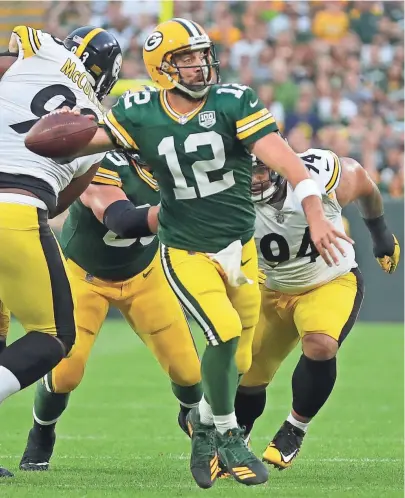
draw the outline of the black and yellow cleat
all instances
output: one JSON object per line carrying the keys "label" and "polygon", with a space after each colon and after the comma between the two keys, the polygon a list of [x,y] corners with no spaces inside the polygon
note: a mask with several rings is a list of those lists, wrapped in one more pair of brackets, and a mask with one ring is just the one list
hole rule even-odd
{"label": "black and yellow cleat", "polygon": [[49,468],[49,462],[52,455],[56,437],[54,428],[54,424],[51,426],[44,426],[40,427],[36,425],[30,430],[26,447],[19,465],[20,470],[25,471],[47,471]]}
{"label": "black and yellow cleat", "polygon": [[218,457],[215,440],[215,425],[209,426],[201,423],[198,408],[193,408],[187,415],[187,424],[192,443],[190,465],[190,469],[194,479],[200,488],[211,488],[216,480],[219,469]]}
{"label": "black and yellow cleat", "polygon": [[217,446],[218,448],[218,455],[221,462],[222,471],[228,473],[237,481],[246,485],[257,485],[267,482],[269,475],[268,470],[264,464],[257,458],[249,448],[244,439],[244,430],[240,428],[235,428],[228,431],[223,435],[216,431]]}
{"label": "black and yellow cleat", "polygon": [[0,478],[7,477],[14,477],[14,475],[9,471],[6,468],[0,467]]}
{"label": "black and yellow cleat", "polygon": [[288,421],[285,421],[273,439],[269,444],[263,454],[263,461],[274,466],[280,470],[283,470],[290,467],[298,454],[301,447],[305,432],[289,423]]}

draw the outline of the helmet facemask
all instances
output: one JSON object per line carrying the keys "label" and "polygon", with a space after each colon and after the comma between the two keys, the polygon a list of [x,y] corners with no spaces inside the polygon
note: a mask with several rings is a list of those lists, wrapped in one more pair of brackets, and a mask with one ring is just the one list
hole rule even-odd
{"label": "helmet facemask", "polygon": [[251,189],[253,202],[260,203],[269,202],[279,190],[285,181],[278,173],[268,168],[265,164],[258,160],[254,159],[252,178],[252,185]]}
{"label": "helmet facemask", "polygon": [[[205,43],[191,46],[167,53],[164,57],[160,68],[159,69],[174,85],[178,90],[194,99],[200,99],[205,96],[211,86],[220,82],[219,65],[219,61],[216,57],[215,48],[211,41]],[[200,64],[194,65],[180,65],[176,63],[176,56],[187,52],[203,51],[204,57]],[[193,69],[194,68],[201,68],[203,82],[198,84],[189,84],[183,81],[181,75],[181,70]]]}

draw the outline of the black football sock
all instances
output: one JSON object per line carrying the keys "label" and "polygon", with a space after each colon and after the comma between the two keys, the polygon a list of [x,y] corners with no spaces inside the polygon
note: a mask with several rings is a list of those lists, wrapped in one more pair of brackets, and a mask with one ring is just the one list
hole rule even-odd
{"label": "black football sock", "polygon": [[303,417],[310,418],[314,417],[325,403],[332,391],[337,377],[336,362],[336,357],[323,361],[313,360],[302,354],[292,376],[293,410],[299,415]]}
{"label": "black football sock", "polygon": [[253,428],[254,423],[263,413],[266,403],[266,388],[258,392],[249,392],[238,390],[235,400],[235,411],[239,427],[245,427],[245,436],[249,435]]}
{"label": "black football sock", "polygon": [[8,396],[32,384],[52,369],[66,355],[63,347],[59,341],[50,335],[35,331],[33,331],[14,342],[3,351],[0,357],[0,403]]}

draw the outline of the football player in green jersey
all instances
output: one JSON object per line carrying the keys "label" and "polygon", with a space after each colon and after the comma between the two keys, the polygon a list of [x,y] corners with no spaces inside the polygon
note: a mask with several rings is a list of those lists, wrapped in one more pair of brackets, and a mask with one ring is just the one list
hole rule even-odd
{"label": "football player in green jersey", "polygon": [[252,165],[251,152],[289,181],[305,211],[314,245],[329,265],[337,263],[336,249],[343,253],[339,238],[353,242],[325,218],[319,189],[300,160],[280,136],[274,119],[251,88],[240,85],[219,85],[219,65],[213,45],[203,28],[192,21],[176,18],[158,25],[144,43],[143,57],[147,71],[160,90],[124,94],[105,117],[105,127],[99,129],[93,139],[79,154],[84,154],[121,147],[138,150],[152,168],[161,190],[161,208],[159,214],[159,235],[161,258],[167,280],[181,302],[203,329],[207,340],[207,346],[202,359],[202,378],[204,395],[198,407],[189,413],[188,422],[192,440],[191,471],[198,485],[204,488],[211,487],[217,476],[219,459],[238,482],[248,485],[260,484],[268,479],[267,469],[247,448],[234,414],[234,402],[239,376],[250,368],[253,333],[259,316],[260,299],[256,248],[253,239],[255,214],[250,192]]}
{"label": "football player in green jersey", "polygon": [[180,402],[179,424],[187,432],[186,415],[193,406],[197,406],[202,396],[199,360],[184,311],[165,278],[158,251],[157,237],[153,235],[139,238],[133,233],[135,222],[128,227],[114,225],[114,210],[124,207],[145,213],[149,218],[147,225],[155,232],[157,227],[157,206],[160,201],[160,193],[156,181],[145,166],[143,167],[126,153],[110,152],[105,157],[93,180],[92,184],[72,207],[62,230],[61,245],[72,274],[72,282],[77,301],[76,311],[77,339],[69,357],[62,360],[37,386],[34,408],[34,424],[29,434],[27,446],[20,464],[20,470],[47,470],[55,442],[55,424],[67,406],[69,393],[77,387],[81,381],[87,361],[110,305],[119,309],[128,323],[151,351],[171,380],[173,392]]}

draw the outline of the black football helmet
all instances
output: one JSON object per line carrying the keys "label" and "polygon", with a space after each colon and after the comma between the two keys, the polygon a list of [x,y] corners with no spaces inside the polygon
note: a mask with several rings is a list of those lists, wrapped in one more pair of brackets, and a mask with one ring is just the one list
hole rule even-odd
{"label": "black football helmet", "polygon": [[109,93],[116,82],[122,65],[122,54],[120,46],[114,36],[104,29],[91,26],[87,26],[78,28],[69,34],[63,42],[63,45],[70,51],[76,54],[82,61],[90,77],[89,80],[95,92],[98,99],[101,100]]}

